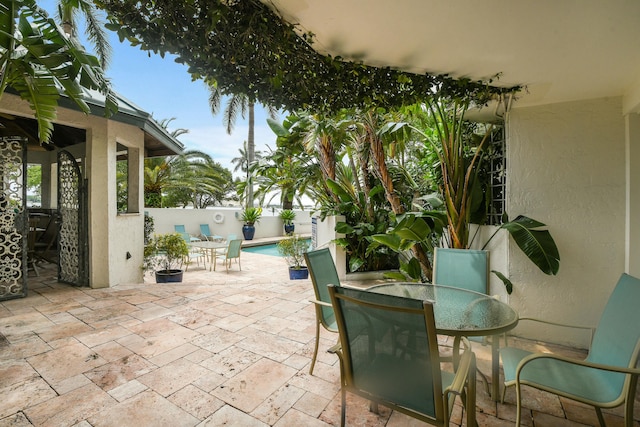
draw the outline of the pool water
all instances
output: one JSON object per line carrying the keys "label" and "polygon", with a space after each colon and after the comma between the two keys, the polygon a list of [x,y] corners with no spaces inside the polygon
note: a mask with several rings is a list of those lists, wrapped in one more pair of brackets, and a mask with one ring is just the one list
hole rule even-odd
{"label": "pool water", "polygon": [[[273,256],[282,257],[277,248],[277,244],[272,244],[262,245],[256,246],[246,247],[242,249],[242,251],[267,255]],[[311,244],[311,240],[309,239],[308,243]]]}

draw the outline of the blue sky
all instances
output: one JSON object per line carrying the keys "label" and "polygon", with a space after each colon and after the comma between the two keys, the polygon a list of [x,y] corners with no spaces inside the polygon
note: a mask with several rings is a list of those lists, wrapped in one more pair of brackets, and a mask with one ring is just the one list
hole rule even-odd
{"label": "blue sky", "polygon": [[[178,138],[188,150],[199,150],[207,153],[224,166],[233,171],[232,158],[237,157],[248,134],[248,122],[239,115],[232,134],[228,135],[223,124],[223,111],[226,104],[226,98],[222,103],[219,114],[213,116],[208,104],[208,89],[202,81],[192,81],[185,65],[175,63],[172,56],[161,57],[156,54],[146,52],[131,46],[127,42],[121,43],[115,33],[110,32],[110,41],[113,51],[111,63],[106,72],[114,90],[144,110],[152,114],[158,121],[175,117],[169,125],[169,131],[181,128],[190,130]],[[267,114],[261,106],[256,105],[255,126],[255,136],[256,150],[265,151],[267,143],[275,149],[275,136],[266,123]],[[55,18],[55,0],[39,0],[38,4],[46,10]],[[91,46],[84,46],[91,52]]]}

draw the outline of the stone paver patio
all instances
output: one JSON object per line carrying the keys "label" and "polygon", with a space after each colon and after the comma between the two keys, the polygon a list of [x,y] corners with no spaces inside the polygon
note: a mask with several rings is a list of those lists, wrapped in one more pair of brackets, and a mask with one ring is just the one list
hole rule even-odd
{"label": "stone paver patio", "polygon": [[[0,303],[0,426],[247,426],[339,426],[340,407],[338,358],[325,352],[338,338],[323,330],[318,360],[313,376],[308,374],[315,334],[314,308],[308,301],[314,294],[309,280],[290,281],[282,258],[243,252],[241,272],[235,264],[228,274],[191,266],[182,284],[158,285],[149,277],[147,283],[122,285],[107,289],[76,288],[55,282],[55,266],[43,264],[40,278],[29,277],[29,297]],[[598,425],[594,409],[532,389],[525,389],[527,426],[575,426]],[[423,424],[382,407],[379,414],[370,413],[367,401],[350,396],[347,411],[348,426],[414,426]],[[515,417],[514,392],[510,390],[505,404],[493,402],[478,382],[477,413],[479,426],[513,426]],[[481,370],[489,372],[489,349],[478,345],[475,349]],[[623,426],[621,409],[606,412],[607,426]],[[519,345],[572,353],[571,349],[551,347],[542,343],[517,340]],[[455,408],[452,425],[459,425],[465,420],[461,405]]]}

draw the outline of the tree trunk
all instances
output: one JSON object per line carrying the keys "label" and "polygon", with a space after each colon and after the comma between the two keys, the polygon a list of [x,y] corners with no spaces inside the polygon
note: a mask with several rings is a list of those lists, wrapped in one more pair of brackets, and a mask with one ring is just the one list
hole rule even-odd
{"label": "tree trunk", "polygon": [[[370,127],[367,131],[373,159],[374,168],[384,188],[386,197],[390,204],[393,212],[398,215],[406,212],[401,203],[400,199],[394,189],[392,178],[388,171],[386,163],[386,156],[383,145],[381,140]],[[414,244],[411,249],[414,255],[419,261],[423,273],[430,281],[432,277],[432,266],[425,250],[420,244]]]}
{"label": "tree trunk", "polygon": [[[255,144],[254,127],[255,123],[254,110],[254,103],[250,101],[248,105],[249,122],[248,127],[247,155],[247,165],[248,175],[250,174],[249,170],[251,166],[255,160]],[[246,205],[252,207],[254,206],[254,201],[253,180],[249,179],[247,183],[247,198]]]}

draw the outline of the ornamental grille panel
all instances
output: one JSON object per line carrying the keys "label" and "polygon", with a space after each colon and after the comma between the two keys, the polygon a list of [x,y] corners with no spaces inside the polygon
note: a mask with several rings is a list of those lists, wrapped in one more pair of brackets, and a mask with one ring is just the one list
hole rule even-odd
{"label": "ornamental grille panel", "polygon": [[26,170],[25,156],[26,144],[22,138],[10,137],[1,137],[0,142],[0,271],[0,300],[4,300],[27,296],[27,238],[27,213],[25,208],[26,196],[26,188],[25,184]]}
{"label": "ornamental grille panel", "polygon": [[79,286],[84,286],[88,284],[87,264],[87,237],[85,208],[86,204],[86,189],[80,168],[74,157],[68,152],[63,150],[58,153],[58,206],[60,218],[59,241],[59,256],[58,277],[59,281]]}
{"label": "ornamental grille panel", "polygon": [[492,225],[499,225],[503,224],[502,217],[505,212],[506,204],[506,183],[507,173],[506,150],[504,127],[500,126],[495,128],[491,134],[491,139],[487,148],[487,154],[489,165],[489,185],[491,201],[488,209],[487,224]]}

